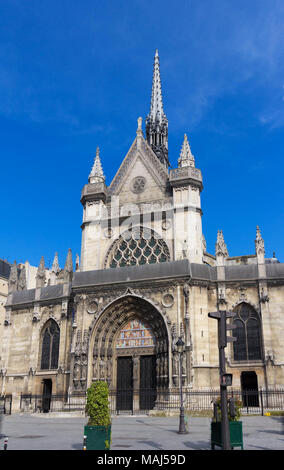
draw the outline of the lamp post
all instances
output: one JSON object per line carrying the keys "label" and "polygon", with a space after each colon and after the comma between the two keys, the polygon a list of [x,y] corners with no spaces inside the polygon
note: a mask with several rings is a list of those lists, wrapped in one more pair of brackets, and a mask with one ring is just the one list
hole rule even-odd
{"label": "lamp post", "polygon": [[185,344],[181,337],[180,336],[178,340],[176,343],[177,352],[179,353],[180,365],[180,414],[179,429],[178,433],[181,434],[187,434],[188,432],[186,429],[185,425],[184,414],[183,397],[182,382],[182,362],[183,354],[185,350]]}

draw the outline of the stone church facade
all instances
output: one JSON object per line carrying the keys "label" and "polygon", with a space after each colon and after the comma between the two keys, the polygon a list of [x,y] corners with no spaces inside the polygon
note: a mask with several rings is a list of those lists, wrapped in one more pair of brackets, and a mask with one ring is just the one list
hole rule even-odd
{"label": "stone church facade", "polygon": [[233,373],[233,388],[249,387],[282,388],[284,381],[284,266],[275,257],[266,259],[263,238],[257,226],[255,241],[255,254],[230,258],[222,231],[217,234],[215,254],[208,254],[202,230],[201,194],[203,187],[201,170],[197,168],[186,134],[183,141],[177,168],[169,169],[168,144],[168,123],[163,107],[158,53],[155,52],[151,106],[145,122],[145,137],[139,117],[135,139],[110,185],[106,186],[99,148],[81,198],[83,210],[81,256],[76,258],[75,266],[69,249],[64,269],[60,269],[57,254],[48,274],[42,258],[37,270],[34,288],[27,288],[24,268],[19,270],[16,263],[11,267],[5,312],[1,326],[0,395],[13,394],[13,410],[19,410],[21,394],[42,395],[47,388],[51,394],[73,395],[84,392],[94,380],[106,380],[110,388],[118,391],[171,390],[179,386],[179,358],[176,343],[180,336],[185,344],[182,367],[182,383],[185,389],[205,390],[219,387],[219,368],[217,323],[207,315],[219,309],[236,311],[234,336],[238,339],[226,348],[227,372]]}

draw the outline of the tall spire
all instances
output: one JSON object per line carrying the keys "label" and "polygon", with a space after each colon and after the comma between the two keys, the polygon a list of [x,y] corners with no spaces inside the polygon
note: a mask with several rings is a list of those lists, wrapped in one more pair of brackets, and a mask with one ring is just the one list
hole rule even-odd
{"label": "tall spire", "polygon": [[179,167],[189,167],[187,166],[195,167],[195,163],[194,156],[192,155],[190,146],[186,134],[184,134],[184,139],[183,144],[181,150],[180,157],[178,161],[178,162]]}
{"label": "tall spire", "polygon": [[146,118],[146,137],[150,146],[161,162],[167,166],[169,165],[168,156],[168,121],[163,109],[162,95],[159,60],[158,50],[156,50],[154,62],[152,89],[150,112]]}
{"label": "tall spire", "polygon": [[100,158],[100,154],[99,147],[97,147],[96,154],[93,166],[91,172],[89,176],[89,183],[98,183],[103,182],[105,181],[105,177],[103,171]]}

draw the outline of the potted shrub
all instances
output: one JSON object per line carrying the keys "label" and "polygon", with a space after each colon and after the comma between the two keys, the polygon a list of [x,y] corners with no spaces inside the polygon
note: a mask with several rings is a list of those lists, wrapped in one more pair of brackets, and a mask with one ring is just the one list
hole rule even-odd
{"label": "potted shrub", "polygon": [[102,381],[96,381],[87,389],[86,413],[89,417],[87,425],[84,428],[84,446],[86,450],[109,450],[111,441],[111,419],[108,396],[109,396],[108,387],[107,383]]}
{"label": "potted shrub", "polygon": [[[228,414],[229,422],[230,440],[231,448],[237,447],[241,447],[243,450],[243,442],[242,421],[240,421],[242,402],[238,400],[231,398],[228,402]],[[221,417],[221,401],[219,397],[218,399],[214,404],[214,415],[211,424],[211,449],[215,450],[214,449],[215,445],[222,447]]]}

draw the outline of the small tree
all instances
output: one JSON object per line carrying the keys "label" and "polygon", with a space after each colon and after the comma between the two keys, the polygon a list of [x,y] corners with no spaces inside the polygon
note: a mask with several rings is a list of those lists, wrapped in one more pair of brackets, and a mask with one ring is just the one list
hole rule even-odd
{"label": "small tree", "polygon": [[100,381],[95,382],[88,388],[87,393],[86,412],[89,417],[88,426],[103,426],[108,427],[111,423],[111,418],[108,399],[109,394],[108,391],[108,386],[106,382]]}
{"label": "small tree", "polygon": [[[231,416],[231,412],[229,404],[229,399],[228,402],[228,417],[229,421],[239,421],[239,420],[241,416],[242,401],[235,399],[234,400],[235,415],[233,416]],[[217,421],[221,421],[221,398],[219,397],[215,402],[215,403],[217,407]],[[214,415],[213,419],[215,422],[216,417]]]}

